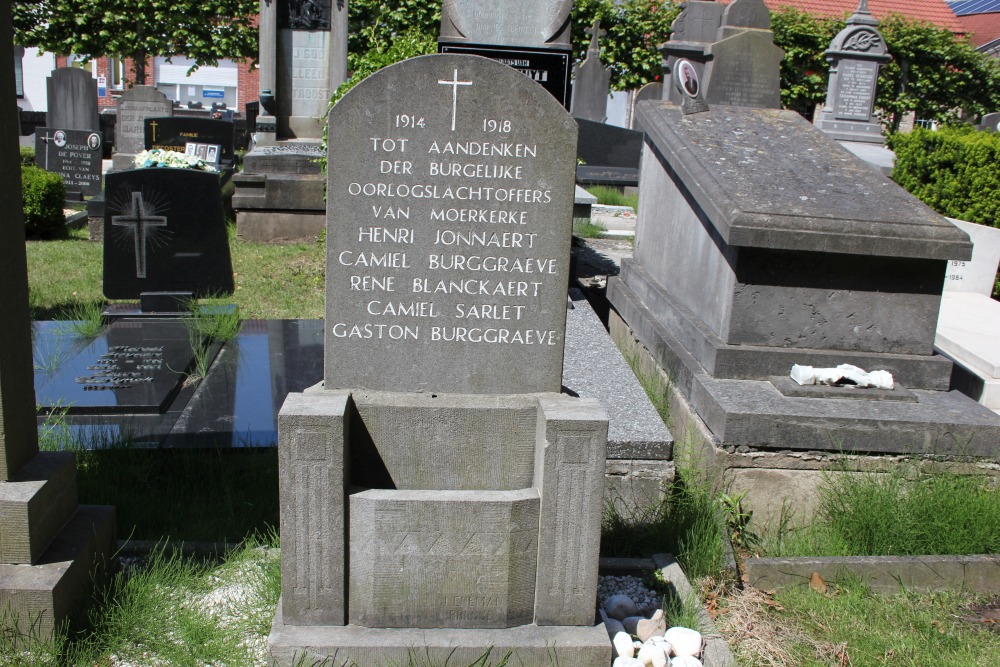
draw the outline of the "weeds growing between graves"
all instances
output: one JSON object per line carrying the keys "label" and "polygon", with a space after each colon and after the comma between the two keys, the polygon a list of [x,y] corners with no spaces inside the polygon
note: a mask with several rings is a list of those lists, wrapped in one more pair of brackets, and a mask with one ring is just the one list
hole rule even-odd
{"label": "weeds growing between graves", "polygon": [[623,191],[609,186],[596,185],[586,187],[588,192],[597,198],[598,204],[610,206],[625,206],[632,207],[634,211],[638,211],[638,194],[626,195]]}
{"label": "weeds growing between graves", "polygon": [[776,556],[815,556],[940,555],[1000,553],[1000,490],[989,477],[948,468],[927,472],[901,463],[887,472],[837,470],[826,475],[819,491],[820,502],[816,516],[809,526],[799,529],[791,528],[787,512],[768,536],[764,546],[766,554]]}
{"label": "weeds growing between graves", "polygon": [[242,324],[238,308],[223,304],[200,303],[193,300],[188,304],[187,313],[184,319],[188,332],[191,349],[194,355],[194,366],[189,375],[189,380],[198,380],[206,377],[210,366],[218,351],[218,346],[232,340],[239,334]]}
{"label": "weeds growing between graves", "polygon": [[78,302],[67,305],[62,314],[56,319],[66,320],[66,327],[72,333],[83,338],[92,338],[98,335],[105,326],[103,311],[105,304],[104,300]]}
{"label": "weeds growing between graves", "polygon": [[573,219],[573,235],[579,238],[599,238],[607,231],[603,225],[592,223],[589,218],[578,217]]}

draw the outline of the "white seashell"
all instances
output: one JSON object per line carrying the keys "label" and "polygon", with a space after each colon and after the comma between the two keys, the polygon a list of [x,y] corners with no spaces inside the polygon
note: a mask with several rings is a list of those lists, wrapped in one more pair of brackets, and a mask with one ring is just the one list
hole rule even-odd
{"label": "white seashell", "polygon": [[631,638],[626,632],[619,632],[611,639],[617,656],[631,658],[634,656],[634,646]]}
{"label": "white seashell", "polygon": [[667,630],[664,635],[665,639],[672,645],[673,653],[677,656],[696,656],[700,654],[701,650],[702,637],[699,632],[692,629],[676,626]]}

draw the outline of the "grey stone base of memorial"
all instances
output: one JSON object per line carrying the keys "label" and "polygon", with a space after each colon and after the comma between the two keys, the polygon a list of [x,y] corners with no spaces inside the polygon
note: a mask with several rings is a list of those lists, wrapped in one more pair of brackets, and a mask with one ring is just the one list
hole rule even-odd
{"label": "grey stone base of memorial", "polygon": [[33,565],[0,564],[0,610],[15,615],[18,628],[26,633],[30,631],[40,637],[50,636],[59,625],[73,617],[94,581],[95,568],[103,567],[110,559],[115,549],[115,510],[109,506],[79,506],[76,512],[52,541],[47,549]]}
{"label": "grey stone base of memorial", "polygon": [[848,141],[884,144],[885,140],[880,124],[874,120],[867,122],[834,119],[833,114],[821,113],[815,124],[820,129],[833,139],[840,141]]}
{"label": "grey stone base of memorial", "polygon": [[136,154],[124,153],[116,153],[112,155],[112,169],[117,170],[130,169],[135,167],[134,159]]}
{"label": "grey stone base of memorial", "polygon": [[945,356],[800,348],[786,348],[728,344],[668,294],[642,267],[632,260],[624,260],[619,278],[609,282],[609,300],[616,289],[625,288],[659,315],[659,319],[709,374],[718,379],[766,380],[775,375],[787,375],[793,363],[823,368],[848,363],[869,370],[888,370],[900,385],[912,389],[948,390],[953,363]]}
{"label": "grey stone base of memorial", "polygon": [[315,239],[323,230],[325,223],[325,211],[237,211],[237,233],[240,238],[247,241],[260,242],[283,240]]}
{"label": "grey stone base of memorial", "polygon": [[912,390],[917,402],[786,397],[767,380],[721,379],[710,374],[681,341],[686,332],[667,318],[658,319],[623,280],[613,277],[608,284],[608,300],[636,337],[649,351],[656,363],[667,372],[677,390],[691,405],[718,441],[718,446],[771,450],[775,449],[995,457],[1000,434],[1000,416],[958,392]]}
{"label": "grey stone base of memorial", "polygon": [[280,600],[268,641],[271,664],[277,667],[320,664],[330,667],[375,667],[412,664],[447,665],[471,665],[489,651],[489,664],[495,664],[510,653],[509,664],[521,667],[551,667],[555,665],[571,665],[575,667],[607,667],[611,660],[611,646],[605,626],[546,626],[526,625],[508,629],[390,629],[353,626],[287,626],[283,623]]}

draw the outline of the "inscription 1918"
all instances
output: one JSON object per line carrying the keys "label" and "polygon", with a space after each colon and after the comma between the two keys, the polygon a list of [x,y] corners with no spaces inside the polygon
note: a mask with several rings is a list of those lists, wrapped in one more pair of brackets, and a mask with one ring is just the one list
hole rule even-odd
{"label": "inscription 1918", "polygon": [[[475,57],[444,55],[421,58],[388,68],[355,88],[332,110],[331,121],[346,129],[331,138],[328,207],[327,344],[346,353],[327,354],[328,378],[340,386],[397,386],[398,373],[388,368],[413,368],[410,388],[425,388],[428,380],[472,391],[470,375],[485,386],[488,378],[470,369],[521,355],[528,366],[547,367],[552,375],[541,386],[558,389],[561,364],[575,155],[575,126],[566,113],[533,84],[506,67]],[[366,355],[388,369],[384,379],[358,366],[356,380],[343,369]],[[510,390],[529,390],[519,381],[505,381]],[[519,94],[545,102],[540,108]],[[420,373],[421,361],[434,367]]]}

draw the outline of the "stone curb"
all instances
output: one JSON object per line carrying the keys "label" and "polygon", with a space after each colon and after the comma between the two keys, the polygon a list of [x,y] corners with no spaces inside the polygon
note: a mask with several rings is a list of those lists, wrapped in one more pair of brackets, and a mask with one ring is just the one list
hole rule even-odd
{"label": "stone curb", "polygon": [[807,585],[813,572],[818,572],[826,582],[835,582],[847,576],[859,577],[876,593],[896,593],[902,588],[926,592],[949,590],[965,590],[994,595],[1000,594],[1000,555],[930,556],[898,557],[891,556],[855,557],[750,558],[743,562],[750,586],[763,590],[770,590]]}
{"label": "stone curb", "polygon": [[[672,554],[654,554],[651,559],[639,558],[601,558],[599,562],[600,573],[611,572],[623,574],[642,575],[656,569],[660,570],[664,581],[670,582],[675,592],[682,600],[697,593]],[[704,644],[701,660],[704,667],[736,667],[737,664],[734,657],[705,608],[701,605],[698,610],[698,619]]]}

